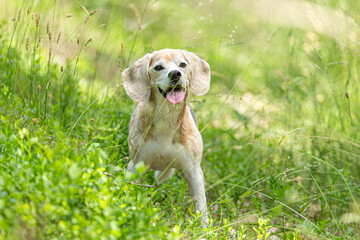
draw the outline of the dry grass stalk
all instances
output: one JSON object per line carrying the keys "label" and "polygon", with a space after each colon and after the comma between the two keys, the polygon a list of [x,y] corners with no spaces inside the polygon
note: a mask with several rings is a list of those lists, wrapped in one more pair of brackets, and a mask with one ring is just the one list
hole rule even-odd
{"label": "dry grass stalk", "polygon": [[27,36],[26,43],[26,51],[28,51],[29,43],[29,38]]}
{"label": "dry grass stalk", "polygon": [[22,8],[19,8],[18,14],[18,18],[17,19],[19,23],[21,19]]}
{"label": "dry grass stalk", "polygon": [[90,16],[94,15],[96,12],[100,11],[100,9],[97,9],[93,10],[90,14]]}
{"label": "dry grass stalk", "polygon": [[99,29],[102,28],[106,26],[106,24],[102,24],[98,27]]}
{"label": "dry grass stalk", "polygon": [[35,48],[39,48],[40,46],[41,40],[40,36],[37,43],[37,47]]}
{"label": "dry grass stalk", "polygon": [[130,3],[129,6],[133,11],[135,14],[137,18],[138,22],[138,28],[140,32],[141,30],[141,17],[139,12],[137,8],[134,4]]}
{"label": "dry grass stalk", "polygon": [[56,44],[57,43],[58,44],[60,40],[62,32],[61,34],[61,31],[59,31],[57,38]]}
{"label": "dry grass stalk", "polygon": [[91,38],[84,44],[84,46],[88,46],[86,45],[89,44],[92,40],[92,38]]}
{"label": "dry grass stalk", "polygon": [[52,52],[52,50],[53,49],[49,48],[49,52],[48,65],[49,67],[50,64]]}
{"label": "dry grass stalk", "polygon": [[122,69],[123,62],[124,48],[124,43],[121,44],[121,48],[120,63],[120,69]]}

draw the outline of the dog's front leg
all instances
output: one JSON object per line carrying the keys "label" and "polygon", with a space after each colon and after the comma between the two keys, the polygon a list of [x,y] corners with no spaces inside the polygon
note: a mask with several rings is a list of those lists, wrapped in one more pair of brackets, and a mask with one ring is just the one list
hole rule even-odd
{"label": "dog's front leg", "polygon": [[[137,173],[136,172],[136,170],[135,165],[136,165],[133,160],[129,160],[131,161],[129,162],[127,167],[127,171],[133,174]],[[141,184],[143,183],[143,179],[145,175],[148,171],[148,167],[145,172],[141,174],[141,176],[134,182]]]}
{"label": "dog's front leg", "polygon": [[187,169],[184,173],[184,176],[187,182],[189,189],[189,191],[195,206],[195,210],[200,211],[202,217],[201,222],[202,220],[202,225],[205,226],[208,224],[208,217],[206,200],[205,191],[205,187],[204,176],[199,163],[198,165],[190,169],[191,168]]}

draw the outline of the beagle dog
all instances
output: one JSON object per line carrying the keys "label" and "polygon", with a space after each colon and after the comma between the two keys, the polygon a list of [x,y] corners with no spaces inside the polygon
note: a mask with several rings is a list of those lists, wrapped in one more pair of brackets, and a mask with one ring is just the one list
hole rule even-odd
{"label": "beagle dog", "polygon": [[200,164],[202,156],[203,146],[202,138],[198,128],[194,110],[186,103],[190,92],[198,96],[206,94],[210,87],[210,68],[208,63],[192,53],[185,50],[164,49],[146,55],[134,63],[122,73],[124,88],[129,97],[139,103],[131,116],[128,140],[131,160],[128,165],[127,170],[134,173],[136,163],[143,162],[148,169],[156,170],[155,175],[158,184],[170,177],[176,168],[186,180],[196,210],[201,212],[203,225],[208,223],[204,180],[204,176]]}

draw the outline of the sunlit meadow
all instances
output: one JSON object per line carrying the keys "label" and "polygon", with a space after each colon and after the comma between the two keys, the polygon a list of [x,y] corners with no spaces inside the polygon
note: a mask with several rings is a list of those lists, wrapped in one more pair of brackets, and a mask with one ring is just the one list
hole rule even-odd
{"label": "sunlit meadow", "polygon": [[[359,34],[360,2],[355,0],[290,0],[176,1],[138,0],[132,1],[110,0],[55,0],[51,1],[21,0],[0,0],[0,239],[360,239],[360,125]],[[153,172],[148,173],[142,186],[127,179],[125,171],[129,159],[127,140],[129,118],[136,104],[126,94],[122,85],[121,72],[144,54],[164,48],[186,49],[195,53],[210,64],[212,76],[210,92],[202,97],[190,97],[189,104],[195,109],[204,141],[202,165],[205,177],[210,223],[206,229],[200,226],[199,214],[194,211],[185,181],[178,175],[156,187]],[[138,175],[144,171],[144,167],[138,167]]]}

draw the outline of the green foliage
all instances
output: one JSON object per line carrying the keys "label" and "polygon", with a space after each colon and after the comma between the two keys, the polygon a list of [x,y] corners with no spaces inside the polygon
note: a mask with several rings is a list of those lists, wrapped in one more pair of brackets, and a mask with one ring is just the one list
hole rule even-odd
{"label": "green foliage", "polygon": [[258,236],[257,239],[259,240],[263,239],[265,240],[269,238],[270,234],[269,230],[270,226],[267,225],[269,220],[267,219],[259,218],[258,221],[258,226],[256,229],[255,227],[253,228],[255,232],[256,232]]}
{"label": "green foliage", "polygon": [[[110,163],[109,153],[98,143],[90,141],[79,147],[76,141],[67,139],[62,128],[56,120],[50,121],[43,127],[30,119],[34,115],[21,99],[10,94],[7,102],[1,99],[0,152],[1,167],[0,186],[1,201],[0,206],[0,226],[1,235],[7,239],[22,239],[26,238],[45,239],[101,239],[140,238],[145,235],[154,238],[162,238],[167,225],[160,217],[160,211],[154,207],[148,195],[152,191],[146,191],[140,187],[125,182],[121,165],[117,166]],[[9,94],[7,86],[2,85],[3,93]],[[4,112],[4,105],[12,111]],[[106,175],[112,172],[116,175]],[[28,116],[27,120],[21,116]]]}

